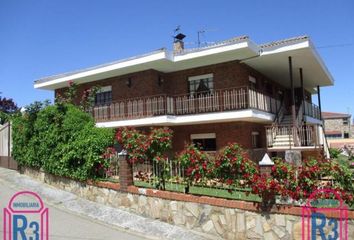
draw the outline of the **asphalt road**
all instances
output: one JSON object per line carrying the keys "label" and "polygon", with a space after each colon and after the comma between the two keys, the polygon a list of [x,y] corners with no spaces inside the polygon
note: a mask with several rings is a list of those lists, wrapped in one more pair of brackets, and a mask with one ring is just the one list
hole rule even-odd
{"label": "asphalt road", "polygon": [[[61,208],[58,208],[52,204],[45,201],[45,206],[49,208],[49,240],[66,240],[70,239],[75,240],[134,240],[148,239],[134,233],[106,224],[97,221],[91,218],[85,216],[81,216]],[[3,218],[2,209],[6,207],[11,197],[18,191],[25,190],[15,186],[10,186],[7,182],[0,178],[0,205],[1,211],[0,218],[1,226],[0,231],[2,236],[3,232]]]}

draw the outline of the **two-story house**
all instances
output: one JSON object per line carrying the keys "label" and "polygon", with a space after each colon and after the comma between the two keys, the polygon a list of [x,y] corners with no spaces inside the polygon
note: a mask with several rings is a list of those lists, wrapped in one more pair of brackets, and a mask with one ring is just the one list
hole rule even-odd
{"label": "two-story house", "polygon": [[324,143],[320,107],[312,103],[312,95],[317,93],[320,104],[320,88],[333,85],[333,79],[309,38],[304,36],[287,39],[259,45],[246,36],[237,37],[208,46],[194,49],[185,49],[183,41],[184,35],[179,33],[175,38],[173,52],[163,49],[142,55],[69,73],[48,77],[35,81],[34,88],[52,90],[57,94],[65,90],[69,80],[79,84],[79,94],[94,85],[102,86],[96,97],[96,104],[92,112],[99,127],[119,128],[125,126],[130,126],[148,129],[151,126],[168,126],[174,131],[173,146],[174,151],[182,150],[186,142],[200,143],[205,151],[215,151],[223,147],[229,142],[237,142],[250,152],[252,157],[257,161],[265,151],[275,154],[280,154],[289,149],[304,151],[322,150]]}

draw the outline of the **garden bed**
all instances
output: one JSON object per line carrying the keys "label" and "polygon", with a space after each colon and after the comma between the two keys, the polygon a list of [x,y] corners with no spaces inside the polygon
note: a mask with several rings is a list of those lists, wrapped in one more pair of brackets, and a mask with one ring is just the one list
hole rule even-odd
{"label": "garden bed", "polygon": [[[261,202],[261,198],[257,195],[250,193],[250,190],[244,189],[235,189],[230,192],[229,189],[200,186],[190,186],[189,190],[189,194],[201,196],[206,196],[222,198],[236,200],[240,200],[256,202]],[[177,192],[184,193],[186,185],[175,183],[166,183],[165,187],[167,191]],[[141,181],[134,181],[134,185],[138,187],[148,188],[155,189],[155,187],[152,183]]]}

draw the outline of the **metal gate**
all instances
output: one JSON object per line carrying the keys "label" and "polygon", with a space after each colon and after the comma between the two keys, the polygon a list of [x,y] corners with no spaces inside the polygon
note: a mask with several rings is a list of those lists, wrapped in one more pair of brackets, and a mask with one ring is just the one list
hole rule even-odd
{"label": "metal gate", "polygon": [[4,125],[0,126],[0,167],[2,167],[17,170],[18,168],[17,162],[13,159],[11,155],[12,143],[12,138],[11,123],[5,123]]}

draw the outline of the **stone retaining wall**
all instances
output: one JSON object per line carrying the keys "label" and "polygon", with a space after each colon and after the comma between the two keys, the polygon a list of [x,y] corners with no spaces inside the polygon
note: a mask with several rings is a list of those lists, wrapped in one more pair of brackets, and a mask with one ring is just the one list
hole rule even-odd
{"label": "stone retaining wall", "polygon": [[[139,188],[133,188],[128,192],[119,191],[119,184],[109,184],[105,183],[95,184],[87,184],[29,169],[22,169],[23,173],[31,177],[60,189],[70,192],[78,196],[89,200],[130,211],[146,217],[157,219],[203,233],[208,235],[215,239],[263,239],[267,240],[278,239],[301,239],[302,227],[301,216],[276,213],[261,213],[242,209],[217,206],[210,204],[203,204],[204,199],[214,199],[212,198],[199,198],[203,200],[196,202],[179,201],[150,196],[154,194],[158,195],[163,191]],[[354,239],[354,221],[349,219],[349,239]],[[185,194],[176,194],[177,197]]]}

